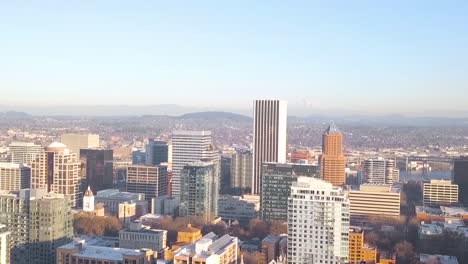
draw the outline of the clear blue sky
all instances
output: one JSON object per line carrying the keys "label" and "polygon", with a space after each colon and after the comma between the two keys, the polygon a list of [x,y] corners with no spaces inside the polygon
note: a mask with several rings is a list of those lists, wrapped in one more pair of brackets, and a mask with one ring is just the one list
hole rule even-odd
{"label": "clear blue sky", "polygon": [[308,109],[386,113],[406,113],[433,114],[437,112],[452,114],[468,113],[468,1],[195,1],[101,1],[2,1],[0,7],[0,103],[9,105],[100,104],[124,104],[136,105],[170,103],[223,108],[249,108],[253,98],[278,98],[288,100],[293,107]]}

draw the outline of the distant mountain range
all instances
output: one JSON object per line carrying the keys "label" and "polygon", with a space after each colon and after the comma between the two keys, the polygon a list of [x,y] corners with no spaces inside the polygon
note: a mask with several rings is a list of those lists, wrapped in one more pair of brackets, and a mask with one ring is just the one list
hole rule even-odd
{"label": "distant mountain range", "polygon": [[[212,120],[221,121],[226,120],[240,122],[252,122],[252,116],[243,115],[249,111],[216,111],[182,106],[171,104],[163,105],[139,106],[114,105],[110,106],[65,106],[61,107],[57,106],[29,107],[9,107],[0,105],[0,118],[6,119],[11,118],[19,119],[30,118],[34,116],[93,116],[97,117],[112,116],[116,117],[121,116],[163,116],[167,118],[175,118],[179,120]],[[355,125],[380,126],[416,126],[420,127],[425,126],[468,127],[468,118],[460,117],[412,117],[401,115],[388,115],[380,116],[358,115],[351,115],[345,116],[317,114],[318,115],[300,116],[289,116],[288,121],[294,123],[327,123],[334,122],[338,124]]]}

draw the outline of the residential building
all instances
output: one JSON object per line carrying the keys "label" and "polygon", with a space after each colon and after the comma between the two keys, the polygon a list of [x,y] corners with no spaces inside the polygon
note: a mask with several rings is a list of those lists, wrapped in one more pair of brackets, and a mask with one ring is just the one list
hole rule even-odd
{"label": "residential building", "polygon": [[233,196],[227,195],[223,195],[219,197],[218,206],[218,216],[222,218],[223,220],[234,221],[236,220],[242,223],[248,223],[252,219],[257,218],[260,207],[260,197],[255,195]]}
{"label": "residential building", "polygon": [[167,194],[167,167],[163,165],[154,166],[136,165],[132,165],[127,167],[127,174],[126,191],[133,193],[144,193],[145,197],[149,204],[152,198]]}
{"label": "residential building", "polygon": [[100,204],[98,203],[104,204],[106,214],[117,215],[119,211],[119,204],[124,203],[134,203],[141,202],[141,204],[147,204],[144,193],[136,193],[122,192],[116,189],[110,189],[106,190],[98,191],[94,197],[95,204]]}
{"label": "residential building", "polygon": [[378,217],[400,217],[400,193],[399,189],[392,188],[392,185],[374,184],[361,184],[359,190],[352,190],[349,192],[350,206],[350,211],[351,217],[357,220],[363,220],[369,216]]}
{"label": "residential building", "polygon": [[430,180],[430,182],[425,182],[423,188],[423,204],[432,206],[437,205],[454,205],[458,204],[458,200],[459,190],[458,185],[454,184],[449,180]]}
{"label": "residential building", "polygon": [[67,243],[71,240],[73,233],[73,217],[71,213],[71,202],[68,196],[62,194],[50,193],[43,189],[30,190],[24,189],[17,193],[12,193],[4,192],[0,193],[0,222],[6,225],[5,230],[10,232],[11,263],[26,264],[32,263],[43,264],[55,263],[55,252],[56,248]]}
{"label": "residential building", "polygon": [[278,220],[279,221],[287,221],[288,196],[289,198],[292,183],[296,181],[299,176],[313,177],[318,178],[320,174],[320,170],[317,165],[307,164],[275,163],[264,163],[262,169],[262,186],[260,206],[261,214],[261,219],[268,221]]}
{"label": "residential building", "polygon": [[343,138],[342,134],[333,122],[325,131],[322,136],[322,154],[320,158],[321,175],[322,179],[327,181],[335,185],[339,186],[344,184],[346,179],[345,169],[346,165],[346,160],[343,153]]}
{"label": "residential building", "polygon": [[41,145],[37,145],[33,143],[25,142],[12,142],[8,147],[8,152],[7,152],[11,157],[12,164],[13,163],[25,164],[30,165],[37,155],[43,151],[43,147]]}
{"label": "residential building", "polygon": [[146,248],[154,251],[160,253],[166,248],[167,232],[166,230],[152,229],[148,226],[144,226],[138,220],[131,223],[128,229],[121,230],[119,233],[119,245],[121,248],[136,249]]}
{"label": "residential building", "polygon": [[145,164],[149,166],[153,166],[160,165],[163,163],[167,163],[169,161],[168,158],[169,147],[166,141],[156,141],[153,139],[149,139],[149,142],[147,146],[146,144],[146,153]]}
{"label": "residential building", "polygon": [[57,261],[50,263],[63,264],[99,263],[112,264],[131,264],[135,263],[142,264],[149,264],[156,263],[157,259],[156,253],[149,249],[139,249],[116,248],[101,246],[88,245],[84,239],[80,241],[74,242],[62,246],[57,249]]}
{"label": "residential building", "polygon": [[461,156],[461,157],[454,159],[453,168],[453,173],[452,177],[453,179],[453,183],[458,185],[459,187],[459,202],[463,204],[466,207],[468,207],[468,156]]}
{"label": "residential building", "polygon": [[82,170],[83,172],[82,177],[86,179],[86,185],[90,186],[94,191],[98,191],[108,189],[113,187],[113,150],[95,149],[80,149],[80,155]]}
{"label": "residential building", "polygon": [[287,250],[288,258],[288,263],[297,264],[322,263],[339,264],[346,263],[348,259],[349,221],[349,203],[348,193],[340,187],[334,186],[329,182],[309,177],[298,177],[296,182],[292,184],[290,197],[288,201],[288,246]]}
{"label": "residential building", "polygon": [[74,153],[78,155],[78,158],[80,158],[80,149],[92,149],[99,148],[100,146],[100,142],[99,135],[95,134],[62,134],[61,137],[61,142],[65,145],[70,149],[71,153]]}
{"label": "residential building", "polygon": [[172,184],[171,186],[172,196],[179,197],[181,190],[181,171],[187,164],[202,160],[206,160],[219,161],[219,155],[212,143],[211,131],[174,131],[172,135]]}
{"label": "residential building", "polygon": [[60,193],[71,197],[72,205],[74,208],[80,204],[81,196],[80,189],[81,185],[80,168],[80,164],[77,153],[72,153],[63,143],[55,142],[48,146],[45,150],[38,154],[31,164],[31,189],[45,189],[49,192]]}
{"label": "residential building", "polygon": [[369,246],[364,243],[365,236],[364,234],[364,230],[358,227],[351,227],[349,231],[349,260],[348,260],[350,264],[359,264],[363,262],[368,263],[377,263],[377,249]]}
{"label": "residential building", "polygon": [[197,263],[226,264],[237,264],[238,238],[227,235],[220,237],[211,232],[194,243],[182,247],[175,251],[174,260],[174,264],[193,264]]}
{"label": "residential building", "polygon": [[230,184],[231,188],[248,189],[252,190],[252,176],[253,170],[252,159],[253,157],[251,151],[237,151],[236,153],[232,154],[231,159]]}
{"label": "residential building", "polygon": [[31,175],[31,171],[30,167],[24,165],[26,164],[10,163],[0,162],[0,190],[7,191],[18,191],[21,189],[25,189],[30,187]]}
{"label": "residential building", "polygon": [[287,154],[286,152],[287,142],[287,102],[278,100],[254,100],[254,116],[253,139],[253,159],[252,190],[252,194],[260,194],[261,190],[261,174],[262,164],[265,162],[272,162],[285,163]]}
{"label": "residential building", "polygon": [[7,231],[6,225],[0,224],[0,263],[5,264],[10,264],[10,253],[11,255],[10,248],[10,242],[11,236],[10,238],[11,232]]}
{"label": "residential building", "polygon": [[375,159],[366,159],[363,164],[363,168],[364,180],[366,183],[387,184],[393,184],[394,182],[398,182],[399,175],[397,175],[397,171],[395,167],[395,160],[386,159],[379,157]]}
{"label": "residential building", "polygon": [[198,161],[185,166],[181,172],[181,184],[180,201],[179,214],[182,216],[202,216],[207,222],[218,215],[219,185],[219,169],[216,163],[210,161],[206,162],[202,161]]}

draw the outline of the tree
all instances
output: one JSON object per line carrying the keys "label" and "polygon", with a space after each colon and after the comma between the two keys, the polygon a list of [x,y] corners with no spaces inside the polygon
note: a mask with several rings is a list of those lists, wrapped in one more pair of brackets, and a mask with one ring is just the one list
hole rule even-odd
{"label": "tree", "polygon": [[89,214],[85,213],[81,213],[74,216],[74,220],[73,224],[75,232],[79,234],[91,235],[102,236],[118,236],[118,231],[122,230],[122,226],[117,218],[112,216],[96,216]]}
{"label": "tree", "polygon": [[412,244],[407,241],[403,241],[396,244],[394,249],[397,255],[397,263],[403,263],[401,264],[408,263],[413,263],[414,260],[416,256],[415,250]]}

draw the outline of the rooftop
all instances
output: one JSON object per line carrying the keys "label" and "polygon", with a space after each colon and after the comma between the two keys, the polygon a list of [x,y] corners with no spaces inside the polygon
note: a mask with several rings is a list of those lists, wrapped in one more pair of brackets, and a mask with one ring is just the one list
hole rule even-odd
{"label": "rooftop", "polygon": [[455,207],[441,206],[440,208],[443,214],[443,215],[448,216],[455,216],[468,215],[468,211],[466,208],[460,207]]}
{"label": "rooftop", "polygon": [[122,192],[117,189],[105,189],[107,190],[102,190],[97,192],[95,196],[96,199],[103,198],[111,199],[126,200],[142,200],[144,199],[143,194],[138,193]]}
{"label": "rooftop", "polygon": [[420,262],[425,263],[448,264],[459,264],[457,257],[454,256],[438,255],[421,254],[420,257]]}
{"label": "rooftop", "polygon": [[340,131],[336,125],[336,124],[332,122],[325,131],[325,132],[323,133],[328,134],[340,133]]}
{"label": "rooftop", "polygon": [[99,246],[95,246],[87,245],[84,240],[77,242],[73,242],[60,247],[58,249],[74,249],[78,248],[80,250],[73,255],[81,258],[96,259],[103,259],[113,261],[123,261],[123,256],[139,256],[143,253],[139,250],[128,249],[120,248],[115,248]]}
{"label": "rooftop", "polygon": [[216,236],[212,231],[210,233],[202,237],[201,239],[194,243],[186,246],[179,249],[175,252],[175,257],[188,257],[206,259],[213,255],[218,255],[222,253],[225,249],[233,243],[237,243],[237,238],[229,236],[230,235],[225,235],[221,237]]}

